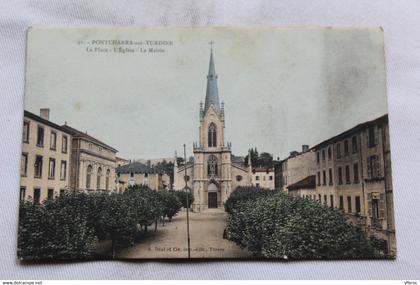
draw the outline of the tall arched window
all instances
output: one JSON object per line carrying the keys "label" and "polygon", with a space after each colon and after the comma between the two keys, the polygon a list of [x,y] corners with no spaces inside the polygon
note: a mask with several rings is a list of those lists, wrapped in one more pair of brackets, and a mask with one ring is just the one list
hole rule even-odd
{"label": "tall arched window", "polygon": [[110,172],[109,168],[106,172],[105,188],[107,190],[109,190],[109,182],[110,176]]}
{"label": "tall arched window", "polygon": [[216,147],[217,145],[217,129],[215,124],[213,123],[212,122],[209,126],[208,131],[208,146],[211,147]]}
{"label": "tall arched window", "polygon": [[97,188],[98,190],[101,189],[101,182],[102,170],[99,166],[97,173]]}
{"label": "tall arched window", "polygon": [[211,177],[217,177],[218,173],[218,168],[217,159],[214,155],[210,155],[212,156],[209,156],[207,164],[208,176]]}
{"label": "tall arched window", "polygon": [[91,187],[91,182],[92,170],[92,166],[90,165],[88,165],[86,175],[86,189],[90,189]]}

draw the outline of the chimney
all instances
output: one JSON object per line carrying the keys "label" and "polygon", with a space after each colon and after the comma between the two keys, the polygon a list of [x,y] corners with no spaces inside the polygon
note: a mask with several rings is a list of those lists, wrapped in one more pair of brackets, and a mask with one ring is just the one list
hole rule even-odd
{"label": "chimney", "polygon": [[302,145],[302,152],[307,152],[309,149],[309,145]]}
{"label": "chimney", "polygon": [[40,111],[40,117],[44,119],[49,120],[50,109],[48,108],[41,108]]}

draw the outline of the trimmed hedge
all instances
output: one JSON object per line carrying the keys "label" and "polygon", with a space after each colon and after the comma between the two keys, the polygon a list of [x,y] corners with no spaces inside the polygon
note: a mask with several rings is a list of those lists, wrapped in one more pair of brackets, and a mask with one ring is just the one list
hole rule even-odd
{"label": "trimmed hedge", "polygon": [[243,189],[237,189],[232,193],[233,199],[227,208],[229,213],[225,233],[226,238],[249,250],[259,257],[270,258],[295,259],[336,259],[359,258],[381,258],[385,255],[378,245],[380,241],[373,238],[368,239],[360,227],[349,224],[341,210],[331,208],[315,201],[298,197],[292,197],[283,193],[275,192],[264,194],[259,190]]}
{"label": "trimmed hedge", "polygon": [[181,209],[181,204],[175,194],[164,191],[154,191],[146,187],[133,186],[129,188],[122,194],[105,194],[68,193],[54,199],[45,201],[38,206],[28,201],[21,203],[19,216],[18,243],[18,257],[22,259],[84,259],[92,257],[92,253],[97,241],[112,239],[112,253],[114,257],[117,247],[134,245],[134,240],[141,230],[147,233],[147,227],[155,223],[155,231],[157,226],[158,220],[167,216],[171,219]]}

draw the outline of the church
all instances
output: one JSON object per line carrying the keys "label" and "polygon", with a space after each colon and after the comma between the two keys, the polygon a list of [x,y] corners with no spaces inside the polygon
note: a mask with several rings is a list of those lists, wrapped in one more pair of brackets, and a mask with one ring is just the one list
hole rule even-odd
{"label": "church", "polygon": [[192,206],[194,211],[201,211],[211,208],[222,208],[224,203],[234,189],[239,186],[251,186],[252,169],[251,165],[245,165],[243,158],[232,156],[231,142],[225,142],[225,120],[224,103],[220,104],[219,99],[217,80],[213,52],[211,47],[205,102],[204,106],[200,102],[199,119],[200,117],[199,134],[199,142],[193,144],[193,160],[188,161],[182,165],[177,164],[177,156],[175,153],[174,178],[174,186],[175,190],[181,190],[185,189],[185,176],[187,181],[187,187],[193,191],[194,199]]}

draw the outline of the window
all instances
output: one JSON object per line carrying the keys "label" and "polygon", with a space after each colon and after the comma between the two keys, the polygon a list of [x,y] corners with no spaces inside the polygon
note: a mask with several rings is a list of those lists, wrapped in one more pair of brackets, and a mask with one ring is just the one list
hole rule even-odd
{"label": "window", "polygon": [[64,136],[63,134],[62,141],[62,153],[67,153],[68,144],[68,140],[67,136]]}
{"label": "window", "polygon": [[352,138],[352,151],[353,153],[357,153],[358,151],[357,138],[358,137],[354,136]]}
{"label": "window", "polygon": [[321,185],[320,172],[317,172],[317,176],[318,186],[320,186]]}
{"label": "window", "polygon": [[259,175],[256,175],[256,180],[259,180],[260,176],[259,178]]}
{"label": "window", "polygon": [[67,172],[67,162],[65,161],[61,161],[60,174],[60,180],[66,180],[67,174],[66,176]]}
{"label": "window", "polygon": [[317,155],[317,163],[321,162],[320,161],[320,155],[319,150],[316,155]]}
{"label": "window", "polygon": [[322,159],[324,162],[326,157],[325,156],[325,151],[323,148],[322,153]]}
{"label": "window", "polygon": [[132,172],[130,172],[130,177],[134,177],[134,173]]}
{"label": "window", "polygon": [[337,145],[337,158],[341,158],[341,145],[339,142]]}
{"label": "window", "polygon": [[272,181],[273,180],[273,176],[269,176],[269,180]]}
{"label": "window", "polygon": [[215,124],[213,123],[212,122],[209,126],[208,131],[208,146],[211,147],[216,147],[217,145],[217,129]]}
{"label": "window", "polygon": [[349,145],[348,140],[345,140],[344,143],[344,155],[347,156],[349,155]]}
{"label": "window", "polygon": [[110,175],[110,171],[108,168],[106,172],[105,188],[107,190],[109,190],[109,185]]}
{"label": "window", "polygon": [[379,199],[372,199],[372,216],[374,219],[378,219],[380,218],[379,211]]}
{"label": "window", "polygon": [[34,196],[33,203],[36,204],[40,204],[40,190],[39,188],[35,188],[34,191]]}
{"label": "window", "polygon": [[370,126],[368,129],[368,147],[372,148],[372,147],[376,146],[377,142],[377,139],[375,134],[375,130],[374,126]]}
{"label": "window", "polygon": [[29,121],[24,121],[23,126],[23,130],[22,141],[25,143],[29,143],[29,139],[30,125]]}
{"label": "window", "polygon": [[25,200],[26,188],[27,187],[22,187],[24,186],[20,187],[20,201],[24,201]]}
{"label": "window", "polygon": [[359,176],[358,163],[355,163],[353,166],[353,173],[354,179],[354,183],[359,183]]}
{"label": "window", "polygon": [[351,196],[347,196],[347,205],[348,213],[352,213],[352,201]]}
{"label": "window", "polygon": [[333,195],[330,195],[330,205],[332,209],[334,206],[334,200]]}
{"label": "window", "polygon": [[42,176],[43,161],[43,157],[39,155],[37,155],[35,159],[34,170],[34,177],[37,178],[41,178]]}
{"label": "window", "polygon": [[374,155],[367,158],[367,177],[370,178],[378,178],[382,177],[381,165],[380,160],[378,155]]}
{"label": "window", "polygon": [[331,160],[332,156],[332,152],[331,147],[328,147],[328,160]]}
{"label": "window", "polygon": [[340,196],[339,209],[343,210],[344,208],[344,201],[343,196]]}
{"label": "window", "polygon": [[148,177],[148,173],[145,173],[144,176],[146,179]]}
{"label": "window", "polygon": [[26,177],[27,175],[27,170],[28,158],[28,154],[26,153],[22,153],[21,160],[21,167],[20,171],[21,175],[22,176]]}
{"label": "window", "polygon": [[237,175],[236,178],[237,181],[241,181],[242,180],[242,176],[241,175]]}
{"label": "window", "polygon": [[38,126],[37,131],[37,146],[42,147],[43,147],[44,141],[44,128],[42,126]]}
{"label": "window", "polygon": [[50,149],[52,150],[56,150],[56,142],[57,136],[56,132],[51,131],[50,138]]}
{"label": "window", "polygon": [[48,200],[52,200],[54,195],[54,189],[48,189],[48,194],[47,198]]}
{"label": "window", "polygon": [[319,202],[321,202],[321,194],[319,194],[318,197]]}
{"label": "window", "polygon": [[342,169],[341,167],[338,167],[338,184],[341,185],[343,184]]}
{"label": "window", "polygon": [[97,187],[96,187],[98,190],[101,189],[101,182],[102,174],[102,170],[99,166],[97,173]]}
{"label": "window", "polygon": [[324,195],[324,204],[327,204],[327,195]]}
{"label": "window", "polygon": [[333,175],[331,167],[329,170],[329,185],[333,185]]}
{"label": "window", "polygon": [[216,177],[218,174],[218,170],[217,159],[214,155],[210,155],[208,159],[207,167],[208,169],[208,176],[211,177]]}
{"label": "window", "polygon": [[90,189],[91,187],[91,181],[92,171],[92,167],[90,164],[87,168],[86,177],[86,189]]}
{"label": "window", "polygon": [[64,195],[66,192],[66,190],[64,189],[60,189],[60,197]]}
{"label": "window", "polygon": [[50,158],[49,160],[48,177],[50,179],[54,179],[55,177],[55,160],[54,158]]}
{"label": "window", "polygon": [[345,172],[346,184],[350,184],[351,183],[350,180],[350,169],[348,165],[346,165],[345,168]]}
{"label": "window", "polygon": [[326,172],[324,169],[322,173],[323,175],[323,185],[326,185]]}
{"label": "window", "polygon": [[259,187],[261,185],[258,183],[256,183],[256,187]]}
{"label": "window", "polygon": [[89,151],[92,151],[93,150],[93,146],[90,142],[89,144]]}
{"label": "window", "polygon": [[355,205],[356,213],[360,213],[361,211],[361,209],[360,196],[356,196],[355,199]]}

